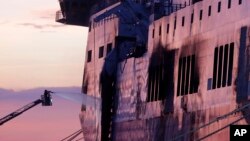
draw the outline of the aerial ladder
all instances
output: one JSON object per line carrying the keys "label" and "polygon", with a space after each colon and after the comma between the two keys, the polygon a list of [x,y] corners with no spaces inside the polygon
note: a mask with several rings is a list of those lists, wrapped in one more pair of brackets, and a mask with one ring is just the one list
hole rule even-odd
{"label": "aerial ladder", "polygon": [[26,111],[38,105],[38,104],[42,103],[42,106],[52,106],[52,100],[51,93],[53,93],[53,92],[46,90],[45,90],[43,95],[41,95],[41,99],[38,99],[26,105],[11,113],[0,119],[0,126],[16,117],[20,115]]}

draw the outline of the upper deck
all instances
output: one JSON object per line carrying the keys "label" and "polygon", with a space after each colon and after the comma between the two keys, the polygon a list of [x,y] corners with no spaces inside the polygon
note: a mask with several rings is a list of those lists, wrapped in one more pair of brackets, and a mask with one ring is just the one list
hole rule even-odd
{"label": "upper deck", "polygon": [[102,0],[104,1],[96,0],[90,0],[92,1],[86,0],[59,0],[60,8],[60,10],[56,12],[56,22],[64,23],[65,24],[83,26],[88,26],[89,24],[89,20],[90,16],[105,8],[109,7],[109,6],[121,1],[122,0]]}
{"label": "upper deck", "polygon": [[117,3],[122,2],[130,2],[140,4],[151,11],[151,21],[153,21],[160,18],[165,15],[168,15],[179,10],[202,0],[149,0],[90,0],[92,1],[84,0],[59,0],[60,8],[60,10],[56,12],[56,21],[65,24],[83,26],[89,26],[89,20],[91,16]]}

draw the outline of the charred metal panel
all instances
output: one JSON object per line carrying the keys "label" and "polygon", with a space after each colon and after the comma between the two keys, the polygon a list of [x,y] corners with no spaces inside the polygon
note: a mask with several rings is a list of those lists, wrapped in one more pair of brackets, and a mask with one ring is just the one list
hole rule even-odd
{"label": "charred metal panel", "polygon": [[101,130],[102,132],[101,137],[101,141],[109,141],[111,140],[112,132],[112,125],[113,127],[112,117],[113,117],[115,113],[113,112],[115,111],[114,106],[115,98],[114,100],[115,90],[115,85],[116,85],[114,76],[109,76],[104,70],[101,74],[101,89],[102,107],[101,125]]}

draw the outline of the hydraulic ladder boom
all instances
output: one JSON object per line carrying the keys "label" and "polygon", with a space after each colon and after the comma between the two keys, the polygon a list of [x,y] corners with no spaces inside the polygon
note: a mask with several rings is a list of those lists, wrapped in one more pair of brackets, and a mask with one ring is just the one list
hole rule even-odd
{"label": "hydraulic ladder boom", "polygon": [[36,106],[41,103],[42,103],[43,106],[51,106],[52,104],[51,99],[51,95],[49,94],[53,92],[45,90],[44,93],[45,94],[41,96],[41,99],[38,99],[22,107],[15,111],[0,119],[0,125],[2,125],[12,119],[18,116],[24,112]]}
{"label": "hydraulic ladder boom", "polygon": [[24,112],[41,103],[43,101],[39,99],[32,102],[33,103],[28,104],[21,108],[15,111],[4,117],[0,119],[0,125],[2,125],[6,122],[7,122],[12,119],[18,116]]}

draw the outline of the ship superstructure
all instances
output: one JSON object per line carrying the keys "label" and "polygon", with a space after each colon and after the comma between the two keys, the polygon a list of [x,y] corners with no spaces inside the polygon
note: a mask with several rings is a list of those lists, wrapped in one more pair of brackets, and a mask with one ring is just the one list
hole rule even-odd
{"label": "ship superstructure", "polygon": [[84,72],[82,92],[99,100],[84,103],[81,110],[80,118],[85,140],[90,141],[168,141],[175,140],[180,141],[209,140],[229,140],[229,124],[249,124],[249,118],[248,101],[250,93],[249,72],[250,64],[249,39],[250,15],[250,1],[244,0],[124,0],[95,0],[91,1],[83,0],[60,0],[61,11],[57,12],[57,21],[67,24],[85,26],[89,27],[88,39]]}

